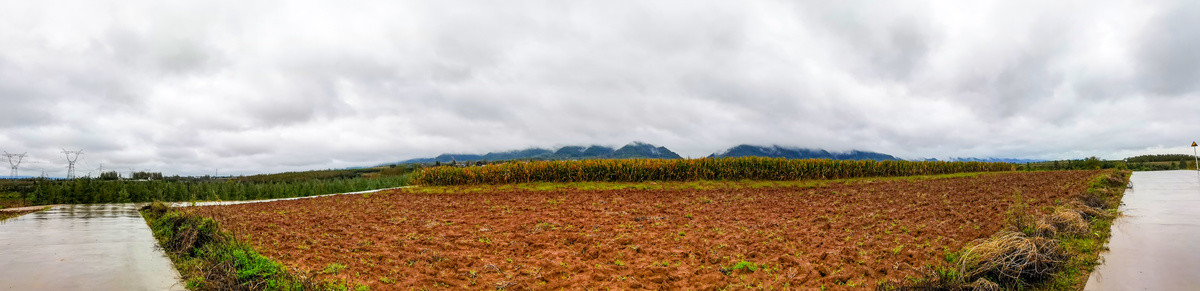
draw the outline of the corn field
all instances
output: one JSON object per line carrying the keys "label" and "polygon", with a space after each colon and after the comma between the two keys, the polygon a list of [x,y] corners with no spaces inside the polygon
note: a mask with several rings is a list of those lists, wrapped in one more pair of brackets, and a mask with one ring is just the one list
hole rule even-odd
{"label": "corn field", "polygon": [[422,169],[415,174],[414,183],[421,185],[502,184],[536,182],[624,182],[663,181],[726,180],[773,180],[832,179],[943,174],[968,172],[1015,171],[1014,165],[1007,163],[921,161],[902,161],[800,160],[777,158],[743,157],[739,158],[671,159],[636,159],[516,162],[472,167],[459,167],[443,166]]}

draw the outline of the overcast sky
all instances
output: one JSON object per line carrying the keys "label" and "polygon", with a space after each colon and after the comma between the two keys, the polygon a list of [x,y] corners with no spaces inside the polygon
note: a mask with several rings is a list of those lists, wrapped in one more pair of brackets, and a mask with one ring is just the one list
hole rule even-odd
{"label": "overcast sky", "polygon": [[22,173],[64,175],[62,148],[85,150],[79,165],[81,176],[97,168],[151,170],[172,174],[239,174],[369,165],[448,152],[468,153],[577,144],[623,145],[635,140],[665,146],[685,156],[700,157],[742,143],[847,150],[878,151],[912,159],[925,157],[1120,158],[1139,153],[1191,153],[1186,145],[1200,134],[1200,1],[558,1],[0,1],[0,150],[30,153]]}

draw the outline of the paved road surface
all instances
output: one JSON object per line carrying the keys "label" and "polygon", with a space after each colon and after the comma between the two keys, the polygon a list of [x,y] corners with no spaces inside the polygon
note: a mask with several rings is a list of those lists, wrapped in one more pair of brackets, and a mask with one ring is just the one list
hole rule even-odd
{"label": "paved road surface", "polygon": [[71,205],[59,206],[0,222],[0,290],[184,290],[179,280],[179,276],[170,261],[160,249],[134,204],[108,204],[104,205]]}
{"label": "paved road surface", "polygon": [[1132,189],[1128,189],[1124,196],[1122,210],[1124,215],[1115,221],[1109,245],[1110,251],[1102,255],[1103,262],[1090,277],[1085,290],[1200,290],[1200,178],[1195,171],[1156,171],[1152,172],[1134,172],[1131,178]]}

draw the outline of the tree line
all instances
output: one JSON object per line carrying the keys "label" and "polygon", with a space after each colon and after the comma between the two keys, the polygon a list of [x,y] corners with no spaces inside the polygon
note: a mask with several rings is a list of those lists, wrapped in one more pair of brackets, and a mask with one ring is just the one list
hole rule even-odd
{"label": "tree line", "polygon": [[137,172],[127,180],[121,180],[117,172],[104,172],[97,178],[82,178],[70,180],[35,179],[11,180],[0,181],[0,193],[8,200],[18,200],[27,205],[61,204],[117,203],[164,201],[176,202],[199,201],[276,199],[361,191],[405,186],[409,184],[409,174],[415,167],[394,166],[390,167],[296,172],[231,178],[163,176],[155,172]]}

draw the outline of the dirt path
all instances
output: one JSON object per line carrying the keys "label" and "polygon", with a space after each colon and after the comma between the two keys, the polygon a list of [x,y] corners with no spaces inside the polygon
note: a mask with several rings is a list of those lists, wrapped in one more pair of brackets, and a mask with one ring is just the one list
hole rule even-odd
{"label": "dirt path", "polygon": [[1103,262],[1090,277],[1085,290],[1200,290],[1200,252],[1196,252],[1196,247],[1200,242],[1200,178],[1195,171],[1157,171],[1153,172],[1134,172],[1131,178],[1132,189],[1128,189],[1124,196],[1121,208],[1124,215],[1114,222],[1111,239],[1108,245],[1110,251],[1102,255]]}
{"label": "dirt path", "polygon": [[60,206],[58,205],[39,205],[37,206],[16,207],[0,209],[0,212],[18,212],[38,210],[48,207]]}

